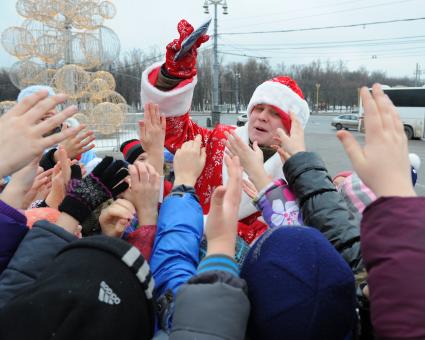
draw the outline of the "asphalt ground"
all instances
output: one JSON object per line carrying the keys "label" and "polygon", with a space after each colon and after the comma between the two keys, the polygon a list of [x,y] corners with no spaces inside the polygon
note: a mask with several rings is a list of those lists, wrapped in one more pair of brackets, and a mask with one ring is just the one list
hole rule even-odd
{"label": "asphalt ground", "polygon": [[[341,144],[336,136],[336,129],[330,125],[333,118],[332,116],[311,116],[305,131],[306,144],[309,151],[313,151],[319,153],[322,158],[325,162],[331,175],[333,176],[341,171],[352,170],[352,167],[348,157],[345,153]],[[418,195],[425,196],[425,141],[421,140],[409,140],[409,152],[415,153],[421,158],[422,164],[421,168],[419,170],[417,183],[415,188]],[[356,131],[350,131],[361,144],[364,144],[364,134]]]}

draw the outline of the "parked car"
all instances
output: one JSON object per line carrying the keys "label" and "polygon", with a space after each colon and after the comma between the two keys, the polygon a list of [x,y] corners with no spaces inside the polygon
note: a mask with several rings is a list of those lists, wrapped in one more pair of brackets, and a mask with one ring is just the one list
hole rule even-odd
{"label": "parked car", "polygon": [[235,124],[239,127],[240,126],[244,126],[247,121],[248,121],[248,117],[247,113],[246,113],[239,115],[237,118],[237,124]]}
{"label": "parked car", "polygon": [[337,130],[346,129],[358,129],[359,121],[359,116],[354,114],[345,114],[334,118],[331,123],[332,127],[333,125]]}

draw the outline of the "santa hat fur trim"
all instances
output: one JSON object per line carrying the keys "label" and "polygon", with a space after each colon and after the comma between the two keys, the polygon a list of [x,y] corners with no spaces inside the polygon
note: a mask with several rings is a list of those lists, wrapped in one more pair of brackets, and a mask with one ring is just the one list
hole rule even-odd
{"label": "santa hat fur trim", "polygon": [[309,119],[310,113],[307,102],[289,87],[276,80],[268,80],[257,87],[252,96],[247,109],[248,116],[249,116],[255,106],[261,104],[266,104],[274,106],[286,113],[293,112],[300,121],[304,129]]}
{"label": "santa hat fur trim", "polygon": [[190,110],[195,86],[197,82],[197,78],[196,76],[191,79],[191,82],[181,87],[177,87],[169,91],[162,91],[156,88],[149,80],[149,76],[151,73],[159,70],[163,62],[159,62],[152,65],[145,70],[142,75],[141,86],[141,99],[142,105],[150,102],[158,104],[160,111],[167,117],[172,117],[184,115],[186,113]]}

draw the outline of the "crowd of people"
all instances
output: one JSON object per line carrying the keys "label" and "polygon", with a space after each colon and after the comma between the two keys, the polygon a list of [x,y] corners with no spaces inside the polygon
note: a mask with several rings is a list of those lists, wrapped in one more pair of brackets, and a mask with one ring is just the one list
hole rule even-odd
{"label": "crowd of people", "polygon": [[365,142],[363,146],[347,131],[338,131],[337,135],[352,163],[352,171],[342,173],[332,178],[319,154],[306,150],[304,130],[309,118],[309,108],[297,83],[288,76],[276,77],[259,85],[254,92],[247,109],[249,119],[246,125],[238,128],[219,124],[212,129],[203,128],[190,119],[190,107],[196,80],[197,49],[209,36],[202,36],[182,59],[175,61],[175,55],[194,28],[184,19],[178,25],[179,36],[166,47],[166,61],[145,69],[141,81],[141,99],[144,104],[144,118],[139,123],[139,139],[126,141],[121,146],[122,157],[96,157],[94,132],[72,119],[78,108],[71,106],[58,110],[67,97],[46,86],[35,86],[22,90],[17,104],[0,118],[0,176],[2,180],[0,199],[0,339],[299,339],[425,339],[425,292],[420,283],[425,281],[425,214],[421,207],[425,199],[416,195],[414,188],[420,161],[415,157],[409,162],[408,143],[396,109],[379,84],[360,91],[365,113]]}

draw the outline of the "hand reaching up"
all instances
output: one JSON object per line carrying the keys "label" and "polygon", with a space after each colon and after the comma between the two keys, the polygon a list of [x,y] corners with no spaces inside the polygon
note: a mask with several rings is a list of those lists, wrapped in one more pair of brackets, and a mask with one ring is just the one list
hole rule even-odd
{"label": "hand reaching up", "polygon": [[176,153],[174,157],[174,169],[175,175],[174,186],[184,184],[190,186],[194,186],[198,177],[199,177],[202,172],[205,165],[206,159],[206,155],[205,148],[201,146],[201,136],[197,135],[194,140],[189,141],[185,142],[182,146]]}
{"label": "hand reaching up", "polygon": [[[65,150],[69,158],[73,159],[81,154],[90,150],[94,148],[95,144],[91,143],[95,140],[95,137],[93,131],[89,130],[75,136],[70,137],[64,140],[61,144]],[[59,160],[58,151],[55,151],[55,160],[57,161]],[[80,125],[77,129],[83,130],[85,127],[85,125]],[[61,131],[66,131],[69,127],[68,128],[65,124]]]}
{"label": "hand reaching up", "polygon": [[227,139],[226,144],[226,153],[231,157],[238,156],[240,163],[254,185],[257,191],[261,190],[271,182],[264,168],[264,160],[263,153],[255,140],[252,148],[248,145],[233,131],[231,132],[224,132]]}
{"label": "hand reaching up", "polygon": [[[40,168],[38,165],[39,158],[35,158],[33,161],[12,175],[9,184],[5,187],[4,191],[0,194],[0,198],[6,203],[16,209],[26,209],[36,195],[36,191],[31,189],[35,186],[38,190],[42,185],[46,184],[50,177],[40,176],[45,174],[40,172]],[[34,180],[38,177],[40,177],[38,181]]]}
{"label": "hand reaching up", "polygon": [[239,205],[240,205],[242,189],[242,173],[243,169],[237,156],[231,158],[226,155],[224,160],[228,169],[229,175],[229,179],[226,187],[220,186],[215,189],[212,196],[210,210],[205,230],[206,237],[208,245],[207,248],[207,255],[218,254],[224,254],[234,258],[235,252],[235,245],[237,232]]}
{"label": "hand reaching up", "polygon": [[147,153],[148,161],[156,170],[161,175],[163,175],[164,155],[164,148],[166,125],[166,121],[165,116],[160,114],[158,105],[156,104],[149,103],[144,105],[144,119],[139,122],[139,134],[142,147]]}
{"label": "hand reaching up", "polygon": [[79,166],[75,166],[75,172],[71,176],[72,178],[67,188],[67,192],[65,198],[59,207],[59,210],[65,213],[81,223],[87,218],[89,214],[101,204],[111,198],[114,198],[128,188],[128,184],[124,180],[128,175],[128,171],[125,164],[122,160],[115,160],[111,157],[107,156],[95,167],[91,174],[82,179],[81,170]]}
{"label": "hand reaching up", "polygon": [[134,164],[129,166],[129,170],[131,187],[127,196],[134,205],[136,209],[139,221],[139,225],[155,225],[157,221],[157,217],[159,197],[161,182],[160,184],[161,179],[159,175],[150,164],[137,161]]}
{"label": "hand reaching up", "polygon": [[372,96],[366,87],[362,88],[360,93],[364,109],[365,137],[365,144],[362,148],[352,135],[346,131],[339,131],[337,135],[343,145],[345,150],[351,161],[354,169],[361,179],[378,197],[383,196],[416,196],[412,184],[408,154],[408,144],[403,125],[396,109],[389,98],[384,93],[380,85],[376,83],[372,89]]}
{"label": "hand reaching up", "polygon": [[59,113],[47,119],[43,120],[47,112],[65,101],[67,97],[64,95],[59,95],[48,97],[47,91],[41,91],[27,97],[21,102],[17,104],[10,110],[0,117],[0,157],[2,161],[0,164],[0,177],[12,174],[20,169],[37,157],[41,155],[44,150],[69,138],[76,135],[80,128],[71,128],[49,136],[44,137],[47,133],[64,122],[68,118],[77,112],[76,106],[71,106]]}
{"label": "hand reaching up", "polygon": [[[66,193],[66,189],[71,178],[71,161],[68,157],[67,153],[64,147],[60,146],[58,150],[58,161],[53,169],[52,182],[52,187],[46,199],[46,203],[49,207],[57,209],[65,197]],[[74,164],[73,166],[79,166]]]}

